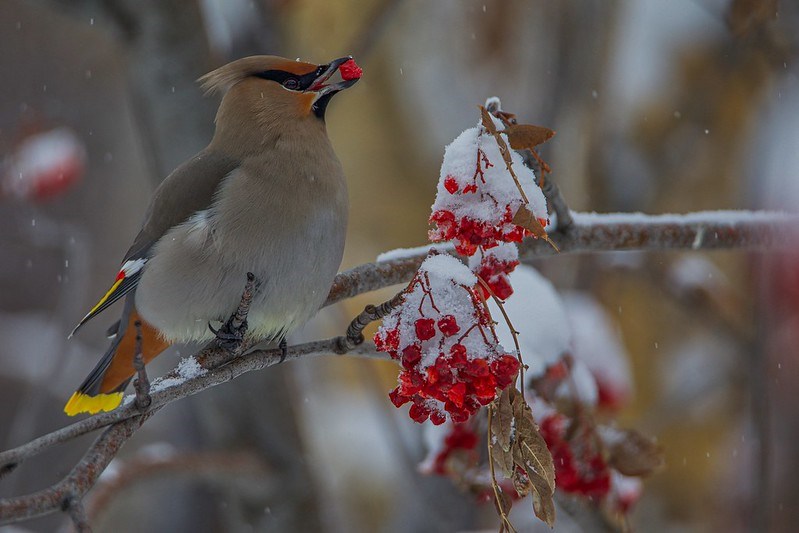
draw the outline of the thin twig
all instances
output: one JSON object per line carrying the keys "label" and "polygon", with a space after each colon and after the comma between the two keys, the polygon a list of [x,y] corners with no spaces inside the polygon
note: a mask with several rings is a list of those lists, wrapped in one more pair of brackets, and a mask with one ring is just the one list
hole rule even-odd
{"label": "thin twig", "polygon": [[268,484],[269,467],[255,454],[248,452],[225,451],[221,452],[176,452],[165,456],[153,456],[142,453],[132,459],[124,461],[119,460],[114,463],[114,475],[102,477],[86,501],[86,516],[96,522],[113,501],[133,486],[144,481],[159,477],[173,477],[177,475],[205,481],[230,484],[232,475],[237,484],[244,480],[248,480],[262,487]]}
{"label": "thin twig", "polygon": [[65,478],[50,487],[26,496],[0,499],[0,524],[12,523],[52,513],[69,507],[68,500],[81,498],[96,482],[98,477],[116,455],[121,447],[129,438],[154,411],[147,414],[139,415],[116,424],[105,431],[98,437],[80,461]]}
{"label": "thin twig", "polygon": [[479,106],[483,115],[482,122],[483,128],[487,130],[495,140],[506,165],[506,168],[514,181],[525,205],[529,205],[529,200],[521,184],[512,167],[512,161],[510,153],[510,148],[501,136],[493,122],[486,108]]}
{"label": "thin twig", "polygon": [[503,301],[499,299],[484,279],[478,275],[477,278],[479,282],[496,303],[502,314],[510,331],[516,349],[516,353],[520,366],[520,375],[521,383],[520,390],[524,398],[525,377],[524,377],[525,365],[521,354],[520,345],[518,341],[518,332],[513,325],[508,314],[507,313],[504,308]]}
{"label": "thin twig", "polygon": [[[118,413],[123,420],[112,425],[92,446],[84,458],[65,479],[48,488],[33,494],[9,498],[0,498],[0,525],[19,521],[51,513],[60,509],[65,489],[70,494],[82,496],[93,486],[97,478],[120,448],[147,418],[167,404],[209,388],[232,380],[243,374],[279,364],[281,357],[281,349],[255,350],[239,357],[227,364],[175,385],[167,387],[152,394],[151,408],[143,415],[131,404],[126,404],[111,413]],[[342,337],[334,337],[326,340],[309,342],[288,348],[287,360],[336,353],[342,343]],[[387,355],[377,352],[372,343],[364,343],[349,353],[355,355],[387,359]],[[2,455],[16,452],[16,463],[33,454],[23,446]]]}
{"label": "thin twig", "polygon": [[487,445],[488,461],[490,469],[491,479],[491,484],[493,491],[497,508],[499,511],[503,526],[508,528],[511,532],[516,532],[516,530],[510,521],[502,505],[502,499],[500,495],[500,490],[496,478],[493,454],[492,439],[492,414],[496,404],[496,399],[487,410]]}
{"label": "thin twig", "polygon": [[404,291],[401,291],[389,300],[377,306],[371,305],[367,305],[361,313],[356,318],[352,320],[347,329],[345,337],[341,337],[343,344],[341,348],[343,354],[364,342],[364,338],[362,333],[366,326],[375,321],[380,320],[401,304],[404,299]]}

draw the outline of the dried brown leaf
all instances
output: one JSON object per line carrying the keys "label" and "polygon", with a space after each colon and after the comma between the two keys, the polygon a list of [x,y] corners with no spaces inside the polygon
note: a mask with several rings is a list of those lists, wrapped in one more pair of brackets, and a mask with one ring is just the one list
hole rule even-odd
{"label": "dried brown leaf", "polygon": [[512,498],[502,490],[500,489],[497,494],[498,494],[501,501],[493,500],[495,508],[497,512],[500,516],[507,515],[510,511],[512,507],[513,503]]}
{"label": "dried brown leaf", "polygon": [[621,430],[613,428],[602,431],[602,437],[609,452],[609,464],[624,475],[637,477],[650,475],[663,467],[665,463],[663,448],[654,440],[645,436],[634,430]]}
{"label": "dried brown leaf", "polygon": [[483,126],[491,135],[496,136],[499,134],[489,112],[484,106],[479,106],[481,113],[481,121]]}
{"label": "dried brown leaf", "polygon": [[[531,409],[520,392],[513,388],[510,393],[514,416],[516,432],[514,446],[519,451],[514,456],[517,461],[518,466],[526,470],[531,481],[536,488],[551,496],[555,488],[555,482],[554,463],[550,452],[534,421]],[[537,483],[538,477],[543,481],[544,485]]]}
{"label": "dried brown leaf", "polygon": [[494,432],[498,442],[504,451],[510,451],[513,420],[513,407],[511,401],[511,395],[510,390],[516,387],[508,387],[503,390],[496,405],[496,414],[492,421],[497,428]]}
{"label": "dried brown leaf", "polygon": [[[536,428],[533,434],[533,438],[522,442],[521,444],[525,461],[525,467],[531,480],[537,491],[550,496],[554,493],[555,487],[555,481],[554,462],[543,438]],[[538,482],[539,478],[544,484]]]}
{"label": "dried brown leaf", "polygon": [[510,478],[515,468],[514,463],[513,456],[510,450],[510,446],[512,430],[512,414],[509,400],[506,398],[504,405],[502,401],[504,394],[499,399],[492,404],[490,408],[492,412],[490,429],[492,438],[490,439],[491,455],[495,464],[500,468],[506,478]]}
{"label": "dried brown leaf", "polygon": [[541,497],[536,493],[534,493],[531,498],[535,515],[549,526],[554,527],[556,516],[554,504],[554,499],[551,497],[547,498]]}
{"label": "dried brown leaf", "polygon": [[553,130],[544,127],[526,124],[508,125],[502,133],[506,134],[511,148],[515,150],[520,150],[527,149],[532,151],[537,146],[551,139],[556,134]]}
{"label": "dried brown leaf", "polygon": [[531,232],[536,237],[545,240],[556,252],[560,251],[556,244],[550,239],[544,228],[538,220],[526,205],[521,205],[515,214],[512,222],[517,225],[523,227]]}
{"label": "dried brown leaf", "polygon": [[526,203],[527,199],[512,168],[512,161],[509,148],[507,144],[498,131],[488,111],[482,106],[480,106],[481,112],[481,121],[483,126],[495,139],[497,143],[504,161],[508,170],[511,174]]}
{"label": "dried brown leaf", "polygon": [[517,466],[524,470],[529,482],[527,490],[532,489],[534,501],[534,509],[537,516],[551,526],[555,519],[553,498],[555,487],[555,476],[554,463],[550,452],[533,419],[532,411],[522,395],[518,390],[512,389],[509,394],[513,409],[516,431],[513,446],[513,456]]}
{"label": "dried brown leaf", "polygon": [[513,224],[520,226],[532,232],[535,237],[547,239],[548,236],[544,228],[538,220],[526,205],[521,205],[512,219]]}

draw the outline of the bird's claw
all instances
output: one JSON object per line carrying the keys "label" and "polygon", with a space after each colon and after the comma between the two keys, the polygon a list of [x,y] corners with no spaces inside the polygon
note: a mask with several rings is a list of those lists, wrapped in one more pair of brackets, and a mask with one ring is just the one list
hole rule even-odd
{"label": "bird's claw", "polygon": [[280,341],[278,345],[281,351],[281,356],[279,362],[279,364],[284,362],[286,360],[288,353],[287,342],[284,336]]}
{"label": "bird's claw", "polygon": [[213,328],[210,323],[208,325],[209,329],[213,332],[216,337],[218,344],[223,348],[230,351],[234,351],[241,345],[248,327],[247,321],[245,319],[238,328],[232,324],[232,318],[229,320],[218,329]]}

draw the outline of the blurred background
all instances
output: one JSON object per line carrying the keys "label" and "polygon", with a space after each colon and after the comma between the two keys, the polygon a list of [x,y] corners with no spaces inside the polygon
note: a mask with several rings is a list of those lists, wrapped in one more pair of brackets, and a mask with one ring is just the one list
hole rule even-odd
{"label": "blurred background", "polygon": [[[71,422],[60,410],[106,347],[104,329],[115,320],[113,309],[67,343],[67,333],[106,289],[138,228],[152,190],[176,165],[203,147],[211,137],[217,99],[203,97],[195,79],[229,60],[253,54],[277,54],[320,63],[351,53],[365,70],[361,83],[334,101],[327,115],[328,131],[349,178],[352,217],[342,270],[372,260],[383,250],[423,244],[444,146],[479,119],[476,106],[493,94],[523,122],[552,127],[558,135],[541,149],[572,210],[665,213],[717,209],[795,209],[799,196],[799,4],[772,0],[562,0],[340,0],[3,0],[0,4],[0,225],[0,445],[4,450]],[[641,531],[793,531],[799,520],[799,407],[793,393],[799,384],[799,256],[673,253],[569,255],[542,260],[534,266],[576,305],[571,329],[581,331],[580,310],[592,309],[614,341],[608,347],[627,370],[628,397],[615,414],[620,423],[658,438],[665,448],[667,468],[647,481],[629,523]],[[393,363],[331,357],[295,362],[253,374],[165,408],[135,435],[86,502],[97,531],[216,531],[435,532],[495,530],[498,523],[491,503],[478,505],[445,478],[420,475],[416,466],[427,454],[421,428],[392,406],[385,395],[396,383]],[[67,473],[94,437],[90,436],[43,454],[0,482],[0,497],[44,488]],[[340,334],[363,305],[383,301],[395,291],[386,290],[325,310],[292,341]],[[0,531],[50,531],[68,527],[60,514]],[[151,377],[173,368],[178,355],[166,355],[152,365]],[[523,532],[537,529],[527,505],[515,520]],[[580,531],[563,511],[555,531]]]}

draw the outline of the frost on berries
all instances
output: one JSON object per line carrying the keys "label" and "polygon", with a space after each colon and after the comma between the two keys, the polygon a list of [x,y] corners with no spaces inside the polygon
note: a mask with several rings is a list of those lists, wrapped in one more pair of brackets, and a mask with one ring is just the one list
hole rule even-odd
{"label": "frost on berries", "polygon": [[[526,236],[533,235],[530,231],[513,223],[514,217],[521,208],[529,210],[542,226],[547,224],[546,200],[536,183],[533,171],[525,166],[520,155],[513,151],[508,151],[504,157],[497,140],[481,126],[467,129],[446,148],[441,168],[437,194],[430,219],[436,226],[428,235],[433,242],[453,240],[459,253],[469,256],[473,255],[479,247],[489,249],[502,242],[519,242]],[[506,163],[507,157],[520,184],[517,185]],[[496,128],[502,131],[503,125],[497,118],[491,117]],[[499,135],[504,141],[507,149],[507,137],[500,131]]]}
{"label": "frost on berries", "polygon": [[[469,267],[475,274],[484,280],[495,296],[502,300],[509,298],[514,293],[508,276],[519,264],[518,249],[514,243],[502,243],[497,246],[489,249],[482,249],[469,258]],[[487,300],[491,297],[481,284],[478,288],[483,294],[483,298]]]}
{"label": "frost on berries", "polygon": [[454,422],[463,422],[496,397],[498,389],[504,389],[514,381],[519,370],[519,360],[500,345],[493,329],[493,323],[484,303],[473,290],[478,280],[468,268],[452,256],[431,252],[404,293],[404,302],[385,318],[375,337],[376,347],[402,363],[398,386],[388,395],[397,408],[410,402],[410,418],[421,423],[429,418],[435,424],[444,423],[447,413]]}

